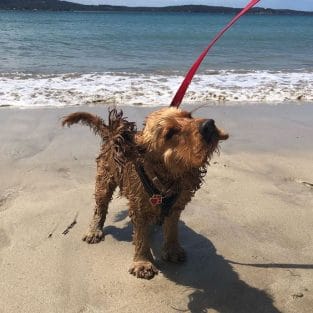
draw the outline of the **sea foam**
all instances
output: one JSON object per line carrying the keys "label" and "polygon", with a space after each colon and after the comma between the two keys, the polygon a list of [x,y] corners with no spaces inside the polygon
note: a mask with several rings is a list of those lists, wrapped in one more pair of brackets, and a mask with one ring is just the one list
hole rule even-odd
{"label": "sea foam", "polygon": [[[168,105],[183,80],[183,76],[174,74],[146,74],[120,73],[106,73],[78,74],[74,73],[51,75],[47,75],[16,73],[0,73],[0,106],[27,107],[49,107],[104,104],[109,105],[130,105],[151,106]],[[288,101],[313,101],[313,73],[302,71],[289,72],[281,71],[228,71],[209,71],[196,75],[190,86],[184,99],[184,103],[197,104],[226,105],[239,103],[266,103],[273,104]]]}

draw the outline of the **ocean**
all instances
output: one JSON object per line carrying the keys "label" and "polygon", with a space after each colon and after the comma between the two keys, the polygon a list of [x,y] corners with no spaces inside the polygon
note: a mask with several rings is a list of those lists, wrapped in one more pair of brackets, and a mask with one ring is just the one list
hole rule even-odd
{"label": "ocean", "polygon": [[[115,104],[120,105],[149,106],[168,105],[175,93],[189,68],[214,36],[233,16],[225,14],[161,13],[106,13],[84,12],[32,12],[0,11],[0,106],[27,107],[34,107]],[[210,51],[193,81],[184,100],[188,104],[230,105],[246,103],[256,104],[260,103],[273,104],[294,101],[301,103],[313,101],[313,16],[261,16],[247,15],[242,18]]]}

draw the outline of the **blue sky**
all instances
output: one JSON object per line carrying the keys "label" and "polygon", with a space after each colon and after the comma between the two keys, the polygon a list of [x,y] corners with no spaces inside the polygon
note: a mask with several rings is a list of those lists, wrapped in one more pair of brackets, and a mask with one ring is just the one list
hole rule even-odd
{"label": "blue sky", "polygon": [[[138,6],[163,6],[172,5],[195,4],[218,5],[223,6],[238,7],[242,7],[249,1],[247,0],[190,0],[128,0],[69,0],[67,1],[77,2],[85,4],[106,4],[115,5]],[[291,9],[313,11],[313,0],[263,0],[257,5],[259,6],[269,8],[278,8]]]}

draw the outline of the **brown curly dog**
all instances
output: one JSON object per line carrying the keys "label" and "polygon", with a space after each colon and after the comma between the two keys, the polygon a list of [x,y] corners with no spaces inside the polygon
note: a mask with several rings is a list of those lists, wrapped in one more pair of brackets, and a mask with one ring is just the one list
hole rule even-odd
{"label": "brown curly dog", "polygon": [[180,262],[185,260],[185,253],[178,240],[178,221],[182,211],[202,184],[208,163],[214,152],[218,150],[218,144],[220,140],[226,140],[229,135],[216,127],[213,119],[193,118],[190,113],[176,108],[164,108],[152,113],[147,117],[142,131],[137,131],[134,123],[127,121],[123,116],[122,112],[118,112],[114,109],[109,111],[109,122],[107,126],[100,117],[87,113],[79,112],[68,115],[63,120],[63,125],[69,126],[76,123],[81,123],[88,126],[103,139],[100,154],[97,159],[97,171],[95,191],[96,205],[89,229],[83,240],[89,243],[97,243],[103,239],[103,227],[114,190],[118,186],[121,194],[129,200],[129,214],[135,231],[133,237],[135,248],[134,260],[129,272],[139,278],[151,279],[159,272],[154,265],[148,238],[149,225],[156,223],[163,225],[164,239],[162,258],[172,262]]}

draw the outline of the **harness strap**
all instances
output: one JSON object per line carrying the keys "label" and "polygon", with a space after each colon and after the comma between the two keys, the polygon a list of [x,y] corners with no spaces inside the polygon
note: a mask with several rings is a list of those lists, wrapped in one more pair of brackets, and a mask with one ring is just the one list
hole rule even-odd
{"label": "harness strap", "polygon": [[150,203],[154,206],[158,205],[160,207],[161,211],[158,224],[162,225],[164,221],[164,218],[169,216],[171,213],[172,206],[174,205],[177,199],[179,194],[178,193],[174,193],[170,195],[165,195],[161,192],[158,189],[150,180],[146,173],[142,164],[141,164],[136,163],[135,166],[138,176],[139,176],[142,183],[146,192],[147,192],[150,197]]}

